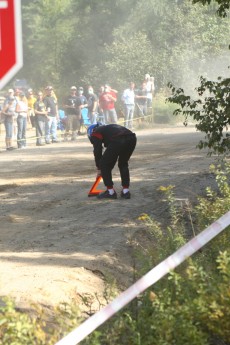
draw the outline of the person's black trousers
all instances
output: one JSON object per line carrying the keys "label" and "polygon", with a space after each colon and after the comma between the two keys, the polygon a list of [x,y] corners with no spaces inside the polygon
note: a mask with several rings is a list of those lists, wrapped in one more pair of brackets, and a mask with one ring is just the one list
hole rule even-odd
{"label": "person's black trousers", "polygon": [[106,187],[113,187],[112,175],[112,171],[118,159],[118,166],[120,171],[121,181],[122,186],[129,187],[130,182],[130,178],[128,162],[135,148],[136,144],[136,136],[133,132],[133,134],[126,136],[121,136],[116,139],[110,143],[103,155],[101,161],[100,167],[103,180]]}

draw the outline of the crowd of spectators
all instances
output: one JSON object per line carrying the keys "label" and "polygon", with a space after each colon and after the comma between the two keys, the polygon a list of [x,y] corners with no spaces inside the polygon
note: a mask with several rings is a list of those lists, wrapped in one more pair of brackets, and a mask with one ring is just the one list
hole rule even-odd
{"label": "crowd of spectators", "polygon": [[[87,89],[85,95],[83,87],[78,87],[74,86],[70,87],[69,93],[62,102],[59,102],[52,86],[47,86],[44,93],[40,91],[35,95],[31,88],[25,92],[19,89],[9,89],[1,109],[1,123],[4,123],[5,129],[5,138],[6,150],[10,151],[16,149],[13,145],[13,139],[16,138],[18,150],[26,148],[26,135],[28,126],[36,129],[36,145],[41,146],[59,142],[57,133],[57,129],[61,129],[64,133],[62,136],[64,141],[70,140],[75,141],[81,133],[81,127],[86,124],[82,113],[86,110],[88,125],[97,123],[99,121],[103,124],[118,123],[118,117],[116,109],[116,103],[118,99],[119,92],[107,84],[101,86],[98,92],[95,92],[91,84]],[[147,74],[140,88],[136,88],[134,82],[130,82],[129,86],[121,93],[120,100],[123,105],[124,126],[129,129],[133,129],[134,110],[138,117],[143,119],[147,114],[147,110],[152,104],[152,99],[154,91],[154,78]]]}

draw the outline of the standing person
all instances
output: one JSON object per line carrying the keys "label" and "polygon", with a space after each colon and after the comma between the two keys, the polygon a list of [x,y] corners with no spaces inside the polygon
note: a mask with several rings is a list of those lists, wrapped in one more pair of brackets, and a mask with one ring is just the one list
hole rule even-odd
{"label": "standing person", "polygon": [[[17,104],[17,100],[19,97],[16,98],[15,93],[13,89],[9,89],[8,92],[8,94],[4,102],[4,103],[3,107],[4,106],[8,103],[8,100],[12,97],[13,97],[15,101],[15,105]],[[17,134],[17,114],[15,111],[15,116],[13,118],[13,138],[16,138]]]}
{"label": "standing person", "polygon": [[70,93],[68,97],[66,98],[64,106],[65,114],[67,117],[65,132],[64,137],[64,141],[67,141],[68,139],[69,132],[71,131],[71,140],[76,140],[76,135],[77,137],[76,131],[79,130],[79,122],[80,122],[78,114],[78,110],[76,109],[77,99],[77,90],[76,86],[72,86],[70,89]]}
{"label": "standing person", "polygon": [[98,104],[98,98],[96,94],[95,94],[92,86],[89,86],[88,89],[88,97],[87,101],[88,105],[88,116],[90,120],[91,124],[96,124],[97,122]]}
{"label": "standing person", "polygon": [[4,116],[5,136],[6,150],[10,151],[16,149],[12,146],[12,142],[14,127],[14,119],[16,116],[16,105],[17,103],[15,98],[12,93],[12,95],[7,98],[7,100],[3,106],[2,113]]}
{"label": "standing person", "polygon": [[98,91],[98,113],[99,113],[98,117],[101,123],[104,124],[105,124],[105,120],[103,110],[101,107],[100,103],[99,99],[100,101],[100,97],[104,91],[104,85],[100,86],[100,87]]}
{"label": "standing person", "polygon": [[27,98],[28,104],[28,108],[30,120],[32,127],[36,128],[36,126],[35,119],[36,121],[34,110],[34,105],[37,99],[36,98],[34,95],[33,91],[30,87],[30,89],[28,89],[28,94]]}
{"label": "standing person", "polygon": [[108,84],[106,84],[104,90],[104,92],[100,95],[99,100],[100,107],[103,111],[104,116],[105,124],[114,123],[116,124],[117,122],[117,114],[115,108],[115,103],[117,100],[117,94],[114,89],[113,91],[111,88]]}
{"label": "standing person", "polygon": [[100,96],[104,91],[105,88],[104,85],[101,85],[98,92],[99,98]]}
{"label": "standing person", "polygon": [[[136,146],[136,134],[124,127],[116,124],[104,125],[100,126],[100,124],[95,124],[88,127],[87,133],[90,141],[93,145],[94,151],[95,162],[97,169],[97,176],[102,176],[104,184],[108,189],[104,192],[100,193],[98,196],[99,199],[107,198],[112,199],[117,199],[117,194],[113,187],[114,184],[112,178],[112,171],[118,159],[118,165],[120,173],[122,186],[121,197],[125,199],[130,199],[131,195],[129,190],[130,178],[128,162]],[[106,149],[103,154],[103,144]]]}
{"label": "standing person", "polygon": [[87,108],[88,106],[87,100],[85,96],[84,95],[84,91],[83,87],[79,87],[78,90],[78,96],[76,102],[76,108],[78,123],[77,122],[78,129],[77,135],[78,133],[80,136],[80,131],[82,120],[81,112],[83,108]]}
{"label": "standing person", "polygon": [[137,116],[139,117],[143,117],[147,115],[147,96],[148,94],[146,84],[147,83],[143,82],[141,88],[137,90],[135,97],[136,101],[137,109]]}
{"label": "standing person", "polygon": [[125,127],[131,129],[132,129],[133,125],[133,120],[135,104],[135,94],[134,90],[135,86],[134,82],[131,82],[129,88],[125,89],[122,95],[122,98],[121,98],[124,103],[125,111]]}
{"label": "standing person", "polygon": [[7,104],[9,99],[13,100],[12,99],[12,96],[15,100],[16,101],[17,101],[15,95],[15,93],[13,89],[9,89],[8,92],[8,93],[4,101],[4,102],[3,106]]}
{"label": "standing person", "polygon": [[45,130],[48,123],[48,118],[47,114],[46,106],[43,100],[43,94],[42,92],[38,92],[38,97],[34,105],[34,111],[36,119],[35,118],[36,130],[36,138],[37,136],[36,142],[36,146],[43,146],[46,144],[42,141],[44,141],[45,135]]}
{"label": "standing person", "polygon": [[17,132],[17,144],[19,149],[23,149],[26,148],[26,137],[27,123],[31,123],[30,122],[28,111],[28,102],[24,92],[21,92],[17,101],[16,109],[17,115],[18,113],[17,120],[18,129]]}
{"label": "standing person", "polygon": [[151,108],[152,107],[152,103],[154,88],[154,78],[149,75],[150,74],[145,74],[145,80],[147,92],[147,107]]}
{"label": "standing person", "polygon": [[46,107],[47,112],[48,120],[46,127],[46,139],[45,137],[46,144],[50,144],[52,139],[52,143],[58,143],[57,136],[57,128],[58,112],[58,108],[57,99],[54,93],[53,88],[51,85],[46,88],[47,94],[44,99],[44,103]]}
{"label": "standing person", "polygon": [[21,91],[21,90],[17,88],[16,90],[15,88],[14,95],[17,100],[21,99],[20,98],[20,93],[24,91]]}

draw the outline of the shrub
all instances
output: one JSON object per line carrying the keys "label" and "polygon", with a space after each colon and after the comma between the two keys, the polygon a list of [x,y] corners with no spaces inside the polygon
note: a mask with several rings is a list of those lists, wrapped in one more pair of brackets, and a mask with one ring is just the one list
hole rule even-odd
{"label": "shrub", "polygon": [[153,106],[154,122],[157,124],[174,124],[183,121],[183,117],[178,115],[177,119],[173,114],[177,107],[173,104],[165,101],[167,100],[167,99],[163,92],[159,92],[153,99]]}
{"label": "shrub", "polygon": [[3,304],[0,308],[0,344],[3,345],[52,345],[58,341],[64,334],[72,330],[81,320],[79,310],[75,304],[69,305],[65,303],[61,304],[50,313],[46,311],[41,307],[37,305],[33,305],[31,310],[26,312],[17,309],[13,301],[7,298],[3,300]]}
{"label": "shrub", "polygon": [[[223,233],[179,267],[167,277],[163,278],[121,312],[92,335],[94,338],[97,333],[97,340],[94,345],[133,344],[150,345],[206,345],[229,344],[230,334],[230,251],[229,247],[230,239],[230,232],[226,229]],[[170,207],[170,214],[171,220],[169,226],[165,229],[147,214],[142,214],[139,218],[147,227],[151,239],[148,247],[140,249],[137,253],[139,263],[137,275],[141,276],[180,247],[194,235],[191,230],[190,236],[186,235],[184,222],[185,210],[178,207],[173,191],[173,186],[159,188],[165,194]],[[197,224],[196,232],[203,230],[203,226],[208,226],[215,220],[229,210],[229,203],[230,191],[228,183],[229,165],[225,164],[225,171],[211,167],[215,172],[219,191],[215,193],[207,188],[207,198],[201,198],[192,215],[194,219],[193,227]],[[91,335],[83,344],[91,344]]]}

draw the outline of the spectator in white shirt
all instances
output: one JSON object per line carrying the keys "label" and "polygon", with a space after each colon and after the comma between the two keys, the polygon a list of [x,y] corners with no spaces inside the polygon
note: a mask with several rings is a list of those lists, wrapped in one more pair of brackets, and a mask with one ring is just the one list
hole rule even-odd
{"label": "spectator in white shirt", "polygon": [[145,80],[147,91],[147,107],[151,108],[152,107],[152,103],[153,95],[155,89],[154,82],[154,77],[150,77],[150,75],[149,74],[145,74]]}
{"label": "spectator in white shirt", "polygon": [[125,127],[131,129],[132,129],[133,125],[133,120],[135,104],[135,95],[134,90],[135,86],[134,82],[130,82],[130,84],[129,88],[125,89],[122,95],[122,98],[121,98],[124,104],[125,112]]}
{"label": "spectator in white shirt", "polygon": [[17,101],[16,110],[17,115],[18,113],[17,120],[18,129],[17,134],[17,141],[18,147],[19,149],[23,149],[26,148],[26,138],[27,122],[31,123],[30,122],[30,120],[28,110],[28,103],[27,98],[26,98],[24,93],[22,92],[20,92],[19,97]]}

